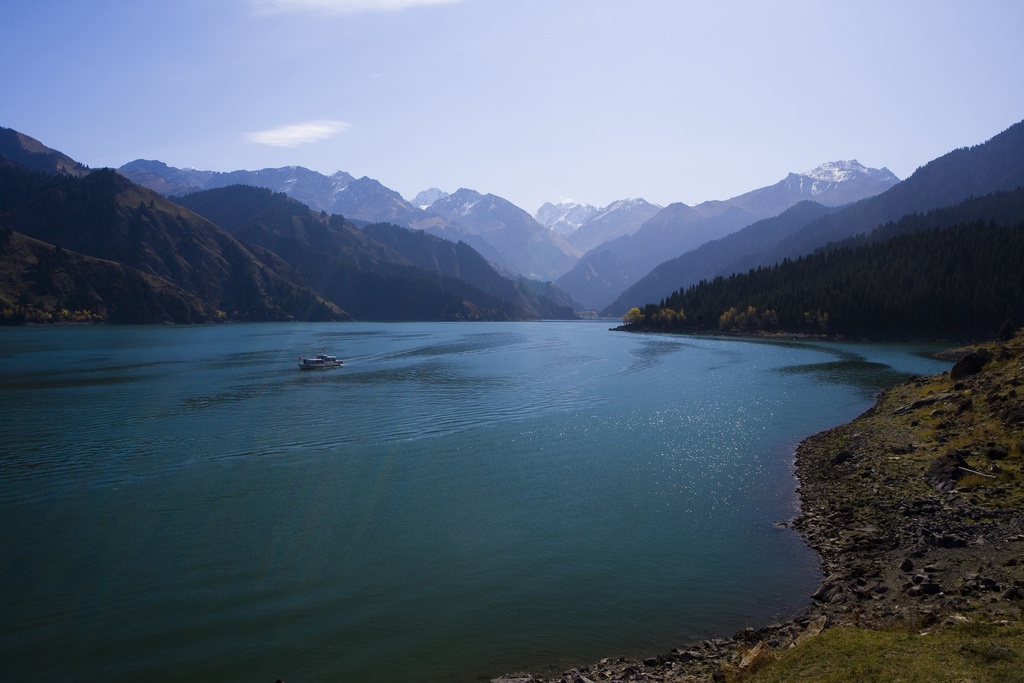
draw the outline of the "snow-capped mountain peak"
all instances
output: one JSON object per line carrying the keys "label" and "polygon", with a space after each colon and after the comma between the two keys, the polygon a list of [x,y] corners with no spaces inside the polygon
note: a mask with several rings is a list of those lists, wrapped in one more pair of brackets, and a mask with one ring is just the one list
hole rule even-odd
{"label": "snow-capped mountain peak", "polygon": [[424,210],[437,201],[451,195],[433,186],[432,188],[419,192],[411,203],[416,206]]}
{"label": "snow-capped mountain peak", "polygon": [[894,182],[898,182],[898,178],[886,168],[878,169],[865,167],[856,160],[840,161],[827,162],[814,169],[799,174],[817,180],[834,183],[840,183],[866,177],[874,180]]}
{"label": "snow-capped mountain peak", "polygon": [[592,218],[599,212],[598,208],[588,204],[582,204],[571,202],[560,203],[556,205],[549,202],[541,206],[534,215],[535,219],[544,226],[562,235],[570,234]]}

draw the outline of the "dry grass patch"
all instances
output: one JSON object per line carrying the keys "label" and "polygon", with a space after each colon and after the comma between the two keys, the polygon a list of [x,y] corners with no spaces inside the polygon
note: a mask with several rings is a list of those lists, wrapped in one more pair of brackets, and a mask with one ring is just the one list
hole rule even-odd
{"label": "dry grass patch", "polygon": [[939,632],[871,631],[850,627],[832,629],[788,652],[749,678],[749,683],[776,683],[812,680],[816,683],[873,683],[877,682],[934,683],[942,681],[1003,682],[1024,682],[1024,629],[1019,621],[1006,624],[985,624],[973,622],[947,628]]}

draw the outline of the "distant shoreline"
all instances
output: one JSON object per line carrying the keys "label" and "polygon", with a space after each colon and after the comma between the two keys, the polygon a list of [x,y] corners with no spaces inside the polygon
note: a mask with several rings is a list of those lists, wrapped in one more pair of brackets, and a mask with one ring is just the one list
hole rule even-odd
{"label": "distant shoreline", "polygon": [[812,334],[803,332],[781,331],[770,332],[762,330],[748,331],[707,329],[668,330],[640,327],[624,324],[610,329],[608,331],[686,336],[714,337],[740,339],[758,339],[788,341],[822,341],[845,342],[890,343],[913,343],[967,345],[981,342],[988,338],[980,335],[912,336],[901,335],[824,333]]}

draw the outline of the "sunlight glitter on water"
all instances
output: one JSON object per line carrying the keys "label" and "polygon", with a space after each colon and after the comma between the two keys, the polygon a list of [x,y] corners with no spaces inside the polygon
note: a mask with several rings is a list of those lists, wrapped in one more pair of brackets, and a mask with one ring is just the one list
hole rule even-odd
{"label": "sunlight glitter on water", "polygon": [[[773,343],[612,333],[591,322],[590,323],[243,325],[187,328],[73,328],[0,330],[0,426],[8,437],[0,447],[1,583],[10,618],[0,627],[0,658],[16,677],[60,679],[100,671],[105,680],[207,678],[377,681],[470,680],[509,671],[670,649],[689,638],[722,635],[800,608],[819,578],[816,559],[793,533],[771,525],[795,514],[791,452],[798,438],[859,414],[886,382],[948,368],[899,346]],[[345,367],[316,374],[297,371],[296,358],[323,349],[347,359]],[[31,371],[41,357],[56,358],[46,374]]]}

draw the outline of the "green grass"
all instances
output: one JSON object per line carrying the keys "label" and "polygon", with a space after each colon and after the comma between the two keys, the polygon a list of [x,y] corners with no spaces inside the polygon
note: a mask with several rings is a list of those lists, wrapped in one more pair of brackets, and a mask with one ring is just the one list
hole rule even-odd
{"label": "green grass", "polygon": [[863,683],[900,682],[905,683],[970,682],[1024,682],[1024,629],[1019,621],[1006,625],[968,623],[925,635],[904,631],[868,631],[855,628],[837,628],[829,630],[782,655],[746,680],[750,683],[813,681],[817,683]]}

